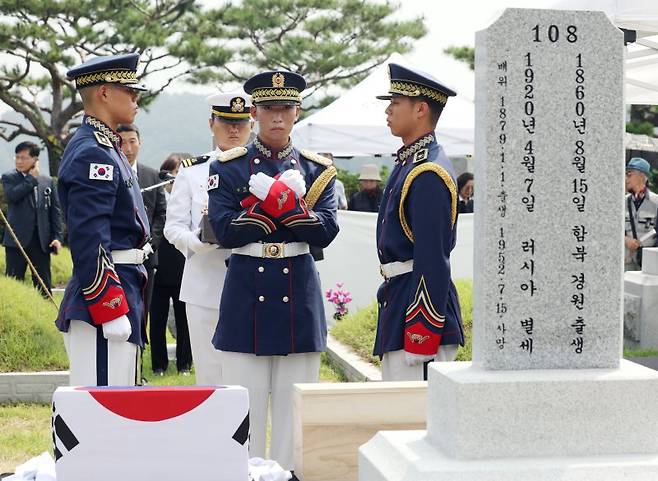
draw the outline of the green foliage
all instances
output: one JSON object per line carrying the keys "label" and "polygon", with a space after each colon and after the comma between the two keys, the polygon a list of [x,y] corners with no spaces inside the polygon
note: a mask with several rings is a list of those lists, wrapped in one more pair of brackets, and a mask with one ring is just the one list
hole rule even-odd
{"label": "green foliage", "polygon": [[444,49],[443,52],[452,56],[457,60],[463,62],[467,64],[471,70],[474,70],[475,64],[475,48],[468,46],[451,46]]}
{"label": "green foliage", "polygon": [[654,126],[658,126],[658,105],[631,105],[631,109],[630,116],[631,121],[642,122],[649,122]]}
{"label": "green foliage", "polygon": [[221,44],[226,39],[236,46],[235,64],[213,62],[203,53],[200,57],[217,69],[203,69],[196,74],[202,81],[227,79],[243,80],[258,71],[284,68],[304,75],[312,91],[324,85],[335,84],[348,87],[360,81],[371,69],[380,64],[394,52],[404,53],[410,50],[413,41],[427,34],[422,17],[403,21],[395,20],[394,15],[398,7],[389,1],[357,0],[241,0],[207,11],[199,28],[208,33],[202,40],[210,45]]}
{"label": "green foliage", "polygon": [[[169,50],[193,50],[200,40],[187,32],[184,27],[200,15],[200,8],[191,0],[78,0],[53,0],[31,1],[0,0],[0,53],[6,58],[0,67],[0,101],[24,117],[25,122],[0,121],[0,138],[10,141],[20,135],[39,137],[49,153],[50,172],[57,172],[60,158],[66,143],[72,134],[82,108],[81,100],[76,94],[74,83],[66,78],[66,72],[70,67],[95,56],[134,52],[140,52],[142,62],[139,75],[141,81],[156,79],[147,82],[151,91],[142,98],[141,103],[144,107],[173,80],[189,73],[191,67],[183,65],[183,61]],[[226,49],[215,47],[214,58],[227,60],[231,56]]]}
{"label": "green foliage", "polygon": [[652,349],[635,349],[637,350],[629,349],[624,349],[624,358],[630,358],[651,357],[658,356],[658,350]]}
{"label": "green foliage", "polygon": [[52,442],[51,419],[52,409],[49,405],[31,404],[12,404],[10,405],[0,405],[0,473],[14,472],[15,468],[29,459],[38,455],[45,451],[52,452]]}
{"label": "green foliage", "polygon": [[[72,262],[70,250],[64,246],[58,255],[51,255],[51,279],[54,287],[64,287],[72,275]],[[6,260],[4,247],[0,245],[0,274],[4,274],[6,267]],[[31,285],[31,273],[28,267],[26,271],[26,275],[25,279],[27,283]]]}
{"label": "green foliage", "polygon": [[346,197],[349,200],[352,195],[359,190],[359,181],[358,179],[359,175],[339,168],[337,170],[337,178],[344,184]]}
{"label": "green foliage", "polygon": [[39,293],[32,287],[5,276],[0,275],[0,372],[55,370],[64,370],[68,368],[68,362],[64,348],[62,338],[54,323],[57,314],[52,303],[43,299]]}
{"label": "green foliage", "polygon": [[626,124],[626,132],[634,134],[646,135],[652,137],[654,136],[654,126],[651,122],[645,121],[631,121]]}
{"label": "green foliage", "polygon": [[[341,320],[332,328],[331,334],[342,343],[350,347],[363,359],[377,365],[381,364],[379,358],[372,355],[377,325],[377,304],[373,303],[368,306],[360,309]],[[458,292],[465,334],[465,345],[459,349],[456,360],[463,361],[472,360],[472,284],[470,280],[456,280],[455,284]]]}

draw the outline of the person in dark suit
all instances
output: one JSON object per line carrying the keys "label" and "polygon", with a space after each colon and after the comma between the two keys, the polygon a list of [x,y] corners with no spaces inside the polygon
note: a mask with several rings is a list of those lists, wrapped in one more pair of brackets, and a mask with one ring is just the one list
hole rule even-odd
{"label": "person in dark suit", "polygon": [[383,193],[381,186],[381,178],[379,174],[379,168],[373,164],[366,164],[362,166],[359,178],[360,190],[352,195],[349,202],[349,210],[353,211],[370,212],[378,212],[380,205]]}
{"label": "person in dark suit", "polygon": [[[150,339],[152,368],[155,375],[162,376],[167,369],[168,365],[166,342],[166,330],[170,304],[170,299],[173,304],[176,328],[176,364],[179,374],[189,375],[192,363],[192,355],[185,303],[180,300],[180,293],[185,262],[185,256],[164,237],[158,248],[158,267],[155,274],[153,294],[150,309],[149,337]],[[163,163],[159,170],[169,172],[176,177],[182,159],[192,157],[189,155],[171,154]],[[172,184],[165,186],[165,195],[168,202]]]}
{"label": "person in dark suit", "polygon": [[[143,201],[151,228],[149,242],[154,252],[144,263],[148,277],[148,282],[145,295],[145,302],[146,312],[149,312],[153,290],[155,269],[158,265],[158,255],[157,250],[162,240],[166,213],[166,201],[163,187],[159,187],[142,193]],[[122,140],[121,148],[128,160],[133,171],[136,175],[139,186],[142,190],[161,182],[158,171],[137,161],[138,156],[141,146],[141,140],[138,127],[134,124],[118,124],[117,132]]]}
{"label": "person in dark suit", "polygon": [[474,179],[473,174],[469,172],[464,172],[457,178],[458,200],[458,213],[473,213],[474,209],[473,195]]}
{"label": "person in dark suit", "polygon": [[[40,175],[38,164],[39,147],[31,142],[22,142],[15,149],[16,169],[1,176],[8,208],[8,219],[21,245],[30,259],[48,290],[51,291],[50,253],[57,254],[61,248],[63,236],[62,229],[62,215],[56,187],[51,177]],[[4,234],[3,244],[6,252],[6,275],[23,280],[26,272],[27,262],[7,228]],[[34,275],[33,283],[38,289],[43,290]]]}

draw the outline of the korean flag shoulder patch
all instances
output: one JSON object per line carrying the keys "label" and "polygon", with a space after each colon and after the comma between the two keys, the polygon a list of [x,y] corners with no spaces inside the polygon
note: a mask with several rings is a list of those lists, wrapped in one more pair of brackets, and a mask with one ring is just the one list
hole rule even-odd
{"label": "korean flag shoulder patch", "polygon": [[89,170],[89,179],[94,180],[113,181],[113,174],[114,166],[107,164],[91,163]]}
{"label": "korean flag shoulder patch", "polygon": [[207,186],[207,190],[209,191],[215,189],[219,187],[219,174],[215,174],[208,177]]}

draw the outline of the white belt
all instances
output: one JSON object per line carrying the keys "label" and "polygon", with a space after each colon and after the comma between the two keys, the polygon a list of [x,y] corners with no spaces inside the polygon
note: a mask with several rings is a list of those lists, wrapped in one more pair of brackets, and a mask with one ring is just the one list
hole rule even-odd
{"label": "white belt", "polygon": [[385,264],[380,265],[380,272],[383,277],[387,279],[411,272],[413,269],[413,260],[409,260],[402,262],[393,262]]}
{"label": "white belt", "polygon": [[146,244],[143,249],[137,249],[115,250],[111,252],[114,264],[143,264],[144,262],[153,251],[150,244]]}
{"label": "white belt", "polygon": [[235,248],[231,250],[232,254],[246,255],[247,256],[262,258],[284,258],[293,257],[309,253],[310,251],[308,243],[303,242],[279,243],[258,243],[251,243],[241,247]]}

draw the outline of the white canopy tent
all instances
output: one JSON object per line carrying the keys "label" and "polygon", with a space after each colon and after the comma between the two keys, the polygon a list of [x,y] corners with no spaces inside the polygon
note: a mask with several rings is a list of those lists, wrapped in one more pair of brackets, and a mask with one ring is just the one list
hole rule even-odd
{"label": "white canopy tent", "polygon": [[[357,156],[395,153],[401,145],[400,140],[392,136],[386,124],[385,110],[387,102],[376,99],[375,96],[387,92],[389,84],[387,63],[391,62],[406,65],[410,65],[401,54],[393,54],[385,63],[374,69],[368,77],[327,106],[297,124],[292,133],[293,142],[296,146],[319,152],[330,152],[337,156]],[[448,86],[455,89],[459,95],[449,100],[442,114],[437,127],[439,142],[450,156],[472,155],[474,148],[474,105],[472,101],[473,83],[473,73],[463,64],[443,55],[421,69],[430,73]]]}
{"label": "white canopy tent", "polygon": [[552,7],[557,9],[572,10],[587,10],[604,11],[616,27],[637,31],[637,39],[635,43],[628,43],[625,70],[626,79],[625,98],[626,104],[658,104],[658,0],[560,0]]}

